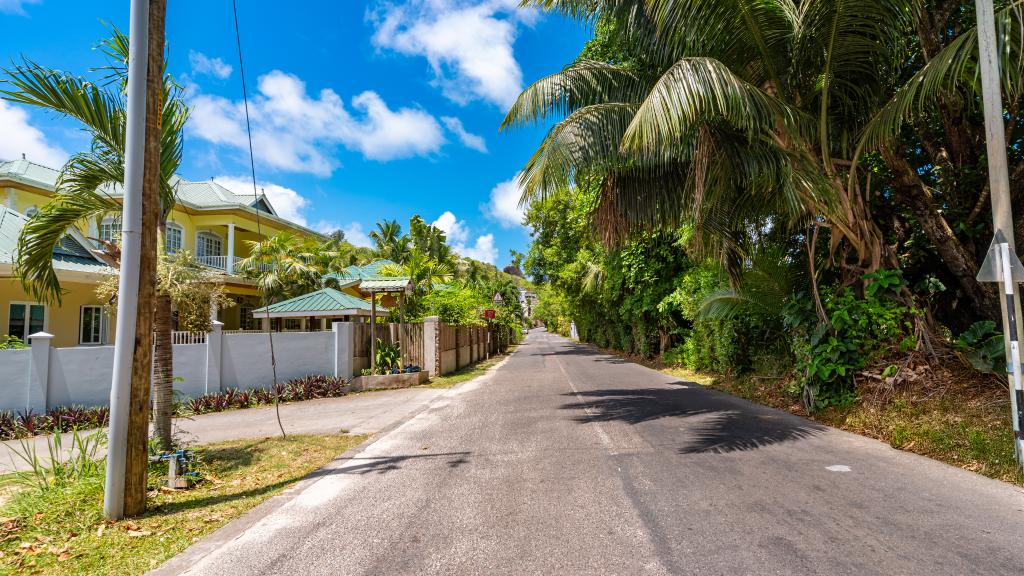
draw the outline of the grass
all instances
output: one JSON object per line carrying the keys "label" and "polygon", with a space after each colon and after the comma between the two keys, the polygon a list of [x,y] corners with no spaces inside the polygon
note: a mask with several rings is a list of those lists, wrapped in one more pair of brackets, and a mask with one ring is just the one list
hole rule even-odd
{"label": "grass", "polygon": [[207,445],[195,449],[200,461],[199,468],[206,479],[190,490],[170,492],[156,488],[161,478],[150,472],[149,510],[141,517],[114,523],[102,520],[102,474],[85,479],[65,488],[52,488],[44,492],[27,488],[15,493],[0,511],[0,573],[11,571],[30,574],[53,575],[141,574],[152,569],[197,541],[363,441],[367,436],[337,435],[318,435],[231,441]]}
{"label": "grass", "polygon": [[824,424],[880,440],[895,448],[919,454],[1002,481],[1024,486],[1024,475],[1020,472],[1015,459],[1008,392],[989,378],[954,366],[935,368],[933,379],[883,392],[864,384],[859,403],[846,409],[829,408],[807,415],[798,399],[788,389],[787,379],[760,375],[732,377],[696,373],[682,368],[661,368],[665,373],[759,403],[806,417]]}
{"label": "grass", "polygon": [[449,388],[482,375],[489,369],[507,357],[514,352],[516,345],[511,345],[504,354],[499,354],[466,367],[444,376],[433,377],[428,384],[421,386],[424,388]]}

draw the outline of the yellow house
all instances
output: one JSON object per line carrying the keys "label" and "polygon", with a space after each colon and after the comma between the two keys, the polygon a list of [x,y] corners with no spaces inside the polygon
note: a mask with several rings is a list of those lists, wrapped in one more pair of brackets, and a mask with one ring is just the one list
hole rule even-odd
{"label": "yellow house", "polygon": [[[217,313],[226,330],[259,328],[252,319],[251,311],[260,306],[256,286],[237,272],[236,263],[249,254],[250,243],[285,231],[302,236],[321,236],[315,232],[278,216],[266,195],[237,194],[213,181],[194,182],[176,178],[173,184],[177,192],[177,202],[168,217],[165,245],[168,252],[190,250],[199,262],[218,272],[227,292],[237,305]],[[11,270],[12,255],[0,254],[0,336],[22,328],[18,319],[23,312],[45,316],[44,330],[55,335],[53,345],[64,346],[95,343],[80,336],[91,327],[94,310],[81,311],[95,303],[94,288],[112,270],[63,272],[55,263],[66,296],[60,309],[34,302],[24,292]],[[0,163],[0,203],[7,211],[30,217],[53,197],[59,171],[24,159]],[[93,239],[116,240],[121,228],[120,215],[110,214],[93,222],[84,223],[73,239],[85,256],[96,260],[88,251],[97,247]],[[102,319],[102,343],[112,342],[108,321]],[[105,191],[113,198],[118,199],[122,196],[120,186]]]}

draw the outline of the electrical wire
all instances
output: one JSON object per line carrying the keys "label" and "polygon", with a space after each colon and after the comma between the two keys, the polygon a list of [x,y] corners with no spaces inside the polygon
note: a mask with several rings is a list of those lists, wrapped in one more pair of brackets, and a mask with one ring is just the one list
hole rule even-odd
{"label": "electrical wire", "polygon": [[[248,105],[247,90],[239,28],[237,6],[237,0],[232,0],[232,8],[242,89],[246,128],[248,140],[248,148],[250,159],[250,168],[253,185],[254,201],[257,205],[260,199],[257,186],[251,126]],[[279,410],[280,398],[276,367],[276,358],[274,349],[273,332],[270,328],[270,313],[265,291],[261,289],[260,291],[262,305],[266,313],[266,332],[269,342],[273,384],[275,414],[282,437],[287,437],[281,421]],[[263,239],[261,227],[260,209],[255,207],[255,218],[258,238]]]}

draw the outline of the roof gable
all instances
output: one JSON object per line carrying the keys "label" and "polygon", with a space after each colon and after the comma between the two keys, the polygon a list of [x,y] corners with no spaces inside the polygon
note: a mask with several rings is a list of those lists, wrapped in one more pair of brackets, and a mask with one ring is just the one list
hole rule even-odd
{"label": "roof gable", "polygon": [[[252,314],[263,313],[306,313],[358,310],[368,311],[371,307],[370,302],[332,288],[324,288],[316,291],[254,310]],[[378,305],[377,311],[385,313],[389,311],[385,308]]]}

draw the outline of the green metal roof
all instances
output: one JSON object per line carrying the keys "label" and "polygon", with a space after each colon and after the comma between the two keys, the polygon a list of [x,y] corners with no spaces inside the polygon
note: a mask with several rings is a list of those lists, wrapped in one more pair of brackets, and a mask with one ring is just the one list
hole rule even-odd
{"label": "green metal roof", "polygon": [[[238,194],[213,180],[193,182],[174,175],[170,181],[176,192],[178,203],[184,207],[199,210],[208,210],[238,208],[258,210],[294,227],[316,235],[314,232],[278,216],[266,196],[261,193],[258,198],[249,192]],[[59,174],[58,170],[23,159],[9,161],[0,161],[0,180],[9,180],[51,191],[55,190]],[[122,198],[124,189],[120,184],[100,187],[100,191],[114,198]]]}
{"label": "green metal roof", "polygon": [[404,290],[409,284],[411,280],[407,277],[377,277],[379,278],[363,280],[358,287],[360,290],[371,291],[396,290]]}
{"label": "green metal roof", "polygon": [[[259,313],[265,314],[268,312],[272,314],[293,313],[338,312],[353,310],[370,311],[371,306],[370,302],[331,288],[324,288],[317,291],[280,302],[253,311],[253,315]],[[377,306],[378,312],[385,313],[389,312],[385,307]]]}
{"label": "green metal roof", "polygon": [[[54,250],[53,263],[54,269],[103,274],[117,274],[116,270],[99,261],[83,246],[71,236],[64,236]],[[13,263],[16,259],[18,238],[21,230],[27,221],[27,217],[17,212],[0,205],[0,263]]]}

